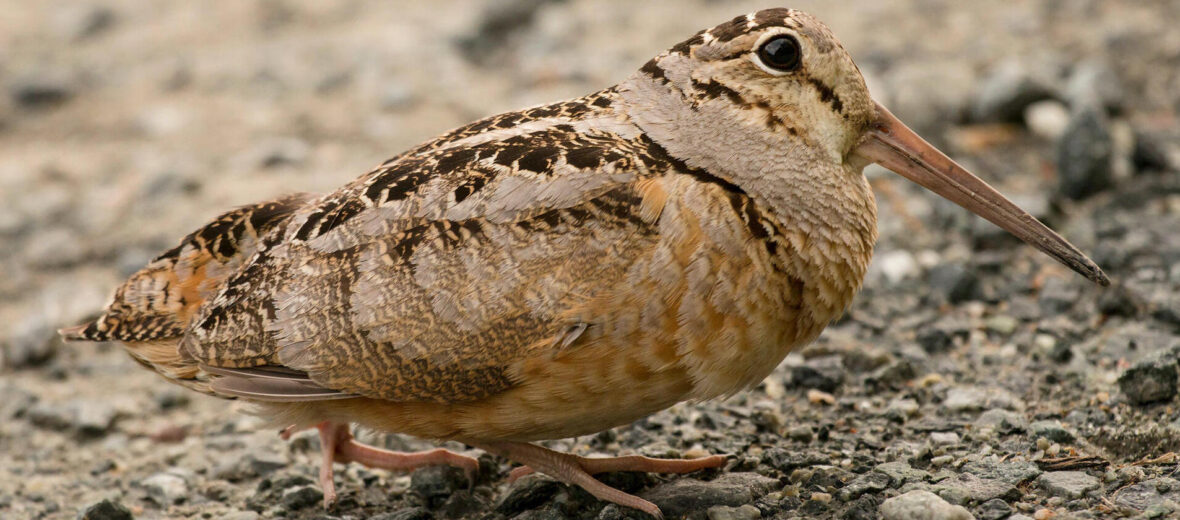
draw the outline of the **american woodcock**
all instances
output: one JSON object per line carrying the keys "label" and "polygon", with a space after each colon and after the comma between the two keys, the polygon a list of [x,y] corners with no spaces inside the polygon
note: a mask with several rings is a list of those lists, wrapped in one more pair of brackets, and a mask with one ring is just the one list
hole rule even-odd
{"label": "american woodcock", "polygon": [[432,439],[458,440],[528,466],[585,489],[597,497],[659,516],[656,505],[607,486],[590,475],[607,471],[687,472],[721,465],[725,459],[582,458],[545,449],[528,441],[584,435],[631,422],[676,403],[730,395],[759,382],[793,349],[811,341],[848,306],[862,282],[877,237],[875,200],[861,168],[874,161],[978,214],[1100,284],[1109,283],[1103,272],[1077,249],[917,136],[871,97],[855,64],[826,26],[799,10],[771,9],[735,18],[673,46],[616,86],[579,98],[492,117],[464,126],[397,156],[330,195],[297,194],[230,211],[184,239],[125,282],[97,321],[62,331],[68,340],[121,341],[134,359],[180,385],[216,396],[244,398],[261,404],[261,413],[292,431],[318,426],[323,444],[321,479],[327,505],[335,499],[331,465],[350,461],[393,470],[445,463],[476,471],[475,459],[441,449],[417,454],[388,452],[355,442],[349,424]]}

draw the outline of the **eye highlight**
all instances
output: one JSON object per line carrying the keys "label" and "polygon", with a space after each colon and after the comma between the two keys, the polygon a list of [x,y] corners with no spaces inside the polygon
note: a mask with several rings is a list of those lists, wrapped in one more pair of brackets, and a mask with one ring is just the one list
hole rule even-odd
{"label": "eye highlight", "polygon": [[781,72],[792,72],[799,68],[801,61],[801,51],[799,43],[792,35],[782,35],[768,40],[761,45],[757,51],[757,57],[768,68]]}

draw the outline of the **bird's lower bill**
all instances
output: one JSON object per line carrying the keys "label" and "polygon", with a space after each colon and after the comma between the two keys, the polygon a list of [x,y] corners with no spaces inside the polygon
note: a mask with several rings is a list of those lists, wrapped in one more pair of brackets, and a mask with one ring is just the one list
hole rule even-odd
{"label": "bird's lower bill", "polygon": [[877,163],[986,219],[1047,254],[1096,283],[1105,286],[1110,284],[1109,279],[1097,265],[1070,243],[1032,216],[1018,207],[986,183],[966,170],[920,137],[881,105],[877,104],[877,118],[858,144],[853,153],[863,161]]}

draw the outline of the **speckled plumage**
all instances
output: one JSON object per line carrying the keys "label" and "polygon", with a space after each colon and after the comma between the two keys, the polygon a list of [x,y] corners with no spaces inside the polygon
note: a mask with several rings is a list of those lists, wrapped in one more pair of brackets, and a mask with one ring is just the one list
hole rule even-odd
{"label": "speckled plumage", "polygon": [[[466,442],[502,452],[506,443],[581,435],[628,423],[680,401],[707,399],[736,392],[759,382],[795,347],[808,343],[849,305],[864,276],[876,237],[876,206],[855,150],[881,115],[855,65],[826,27],[802,12],[774,8],[736,18],[671,47],[623,83],[585,97],[491,117],[462,127],[396,157],[337,191],[322,197],[296,196],[231,212],[201,230],[133,276],[118,292],[104,317],[66,333],[76,339],[123,341],[135,359],[181,383],[212,394],[257,399],[278,422],[300,425],[356,422],[385,431]],[[797,70],[777,74],[754,55],[761,42],[786,34],[799,41],[804,59]],[[524,453],[533,466],[547,461]]]}

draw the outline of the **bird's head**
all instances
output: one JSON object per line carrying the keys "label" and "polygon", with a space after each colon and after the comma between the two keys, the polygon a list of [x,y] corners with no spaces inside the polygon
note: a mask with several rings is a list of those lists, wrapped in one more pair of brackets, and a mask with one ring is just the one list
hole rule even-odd
{"label": "bird's head", "polygon": [[[789,9],[769,9],[738,17],[690,37],[645,64],[638,76],[659,116],[648,124],[658,133],[693,132],[693,128],[709,128],[727,135],[711,135],[693,140],[692,151],[711,156],[720,169],[745,161],[742,171],[765,176],[786,163],[810,165],[805,175],[827,175],[831,178],[805,179],[819,183],[851,182],[839,176],[852,170],[863,184],[862,168],[869,163],[878,163],[998,225],[1097,283],[1108,285],[1110,280],[1092,261],[1065,240],[922,139],[872,98],[858,67],[827,26],[809,14]],[[669,92],[678,99],[670,101],[659,92]],[[694,125],[694,121],[710,121],[714,124]],[[800,171],[788,179],[798,183]],[[750,155],[758,156],[752,168]]]}

